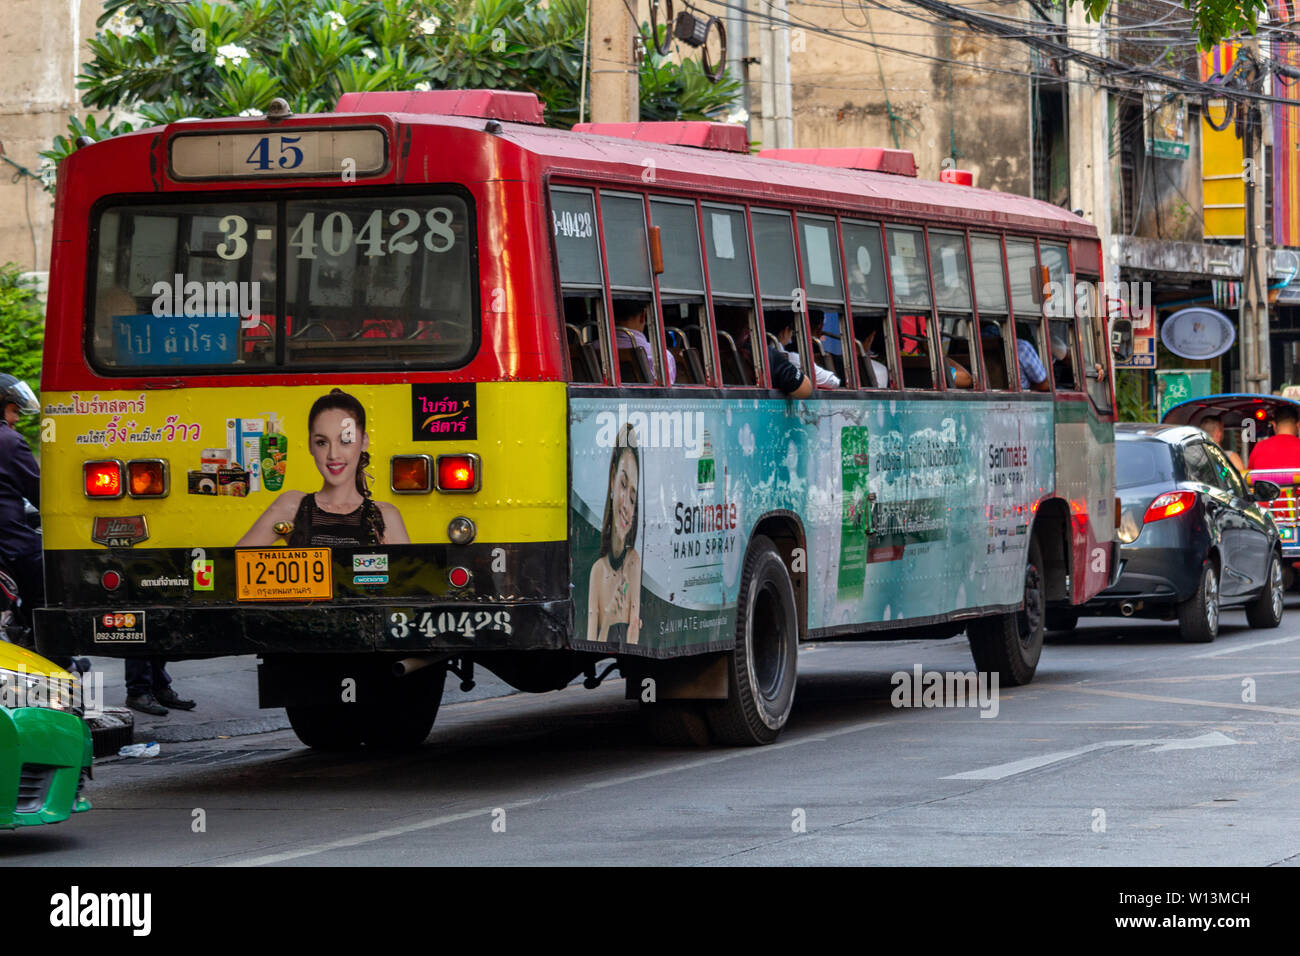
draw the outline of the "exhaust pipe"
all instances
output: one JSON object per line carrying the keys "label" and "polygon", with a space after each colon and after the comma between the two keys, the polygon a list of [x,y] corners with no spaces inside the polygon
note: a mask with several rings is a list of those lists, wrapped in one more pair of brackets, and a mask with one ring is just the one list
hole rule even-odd
{"label": "exhaust pipe", "polygon": [[1133,602],[1123,602],[1120,607],[1120,611],[1123,616],[1128,617],[1132,616],[1137,608]]}
{"label": "exhaust pipe", "polygon": [[395,676],[400,677],[409,675],[433,663],[437,659],[432,657],[409,657],[398,661],[393,666],[393,672]]}

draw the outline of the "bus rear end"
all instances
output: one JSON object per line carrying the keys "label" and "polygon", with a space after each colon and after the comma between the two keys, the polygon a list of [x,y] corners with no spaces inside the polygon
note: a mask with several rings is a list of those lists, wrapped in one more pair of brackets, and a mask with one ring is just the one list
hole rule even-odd
{"label": "bus rear end", "polygon": [[566,417],[562,357],[550,325],[555,295],[546,271],[508,265],[545,227],[518,149],[484,131],[482,118],[419,117],[373,96],[335,114],[180,123],[84,147],[61,168],[42,395],[42,455],[47,608],[37,613],[37,643],[44,653],[165,658],[259,653],[262,706],[286,706],[301,739],[323,748],[422,740],[434,718],[447,662],[502,659],[505,672],[518,651],[564,649],[571,624],[566,536]]}

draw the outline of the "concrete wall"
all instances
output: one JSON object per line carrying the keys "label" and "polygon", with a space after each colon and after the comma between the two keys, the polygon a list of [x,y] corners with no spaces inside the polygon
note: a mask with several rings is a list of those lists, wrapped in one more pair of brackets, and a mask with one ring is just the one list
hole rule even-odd
{"label": "concrete wall", "polygon": [[[6,157],[36,172],[41,164],[40,151],[49,148],[55,135],[65,132],[67,116],[73,111],[82,112],[74,80],[81,63],[90,57],[84,41],[95,34],[95,20],[103,8],[99,0],[4,0],[0,7],[0,87],[0,138]],[[14,262],[26,270],[48,270],[53,210],[53,195],[44,191],[40,183],[24,176],[12,183],[14,168],[0,161],[0,262]]]}
{"label": "concrete wall", "polygon": [[[790,38],[795,147],[896,146],[914,152],[921,177],[936,179],[943,159],[955,153],[958,167],[973,171],[977,186],[1029,195],[1032,191],[1029,80],[1019,73],[1029,70],[1029,54],[1022,45],[974,34],[955,23],[940,26],[854,4],[812,4],[788,0],[788,16],[795,25]],[[757,138],[756,117],[761,107],[757,64],[750,69],[751,137]],[[748,31],[748,56],[759,55],[758,31],[771,23],[752,16]],[[972,2],[971,8],[1027,16],[1029,8]],[[715,3],[699,0],[698,8],[723,17],[727,12]],[[770,4],[750,1],[751,10],[771,11]],[[734,52],[744,40],[733,33],[729,41]],[[677,51],[696,58],[699,54],[678,44]],[[648,21],[647,5],[641,0],[641,17]],[[815,28],[833,31],[844,38],[828,36]],[[1010,71],[996,74],[978,67]]]}

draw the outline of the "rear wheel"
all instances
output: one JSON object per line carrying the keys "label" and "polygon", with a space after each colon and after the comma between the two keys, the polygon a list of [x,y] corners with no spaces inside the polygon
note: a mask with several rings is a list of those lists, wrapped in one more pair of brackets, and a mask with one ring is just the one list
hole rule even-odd
{"label": "rear wheel", "polygon": [[979,671],[998,672],[1000,685],[1017,686],[1030,682],[1034,676],[1043,646],[1046,614],[1041,549],[1036,538],[1030,544],[1024,577],[1023,606],[1020,610],[975,620],[968,625],[967,631],[973,658]]}
{"label": "rear wheel", "polygon": [[303,744],[317,750],[334,751],[357,750],[362,744],[379,749],[398,749],[419,746],[427,737],[436,718],[442,694],[446,671],[444,666],[433,665],[406,676],[387,679],[364,691],[358,701],[288,706],[286,712],[294,732]]}
{"label": "rear wheel", "polygon": [[709,724],[718,743],[734,745],[755,745],[773,742],[787,722],[793,703],[796,682],[798,629],[796,596],[786,567],[775,545],[766,536],[755,536],[746,555],[737,607],[737,626],[735,648],[728,657],[729,699],[705,705]]}
{"label": "rear wheel", "polygon": [[1265,586],[1260,593],[1246,608],[1247,620],[1253,628],[1274,628],[1280,625],[1283,613],[1284,584],[1280,558],[1275,552],[1270,558]]}
{"label": "rear wheel", "polygon": [[1189,599],[1178,604],[1177,611],[1180,628],[1180,640],[1192,643],[1208,643],[1213,641],[1217,635],[1219,627],[1219,592],[1217,572],[1212,561],[1208,560],[1204,564],[1197,590]]}

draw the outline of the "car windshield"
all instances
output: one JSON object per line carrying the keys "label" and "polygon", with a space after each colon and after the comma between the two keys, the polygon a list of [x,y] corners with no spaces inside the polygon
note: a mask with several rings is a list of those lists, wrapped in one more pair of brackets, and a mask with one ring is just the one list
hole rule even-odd
{"label": "car windshield", "polygon": [[1173,481],[1173,466],[1170,446],[1161,441],[1151,440],[1121,440],[1116,443],[1117,488],[1122,489]]}

